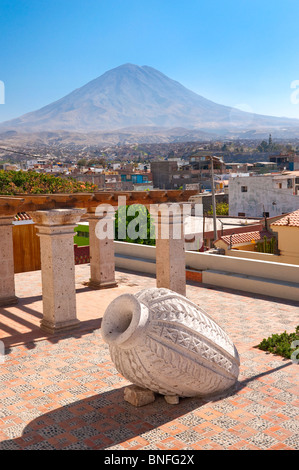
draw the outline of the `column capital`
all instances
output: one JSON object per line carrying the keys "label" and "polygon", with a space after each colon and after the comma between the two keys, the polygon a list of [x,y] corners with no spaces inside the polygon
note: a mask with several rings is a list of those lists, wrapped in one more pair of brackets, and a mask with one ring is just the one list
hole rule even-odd
{"label": "column capital", "polygon": [[81,217],[86,213],[86,209],[72,208],[74,209],[60,209],[40,210],[32,212],[30,214],[34,222],[39,226],[55,227],[56,226],[76,226],[80,220]]}

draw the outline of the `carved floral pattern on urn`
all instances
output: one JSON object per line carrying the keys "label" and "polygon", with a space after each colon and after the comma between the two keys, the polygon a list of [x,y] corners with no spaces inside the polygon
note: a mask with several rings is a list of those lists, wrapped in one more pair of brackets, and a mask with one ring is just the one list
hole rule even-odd
{"label": "carved floral pattern on urn", "polygon": [[239,356],[234,344],[224,330],[205,312],[198,306],[183,296],[167,289],[161,288],[145,289],[134,295],[130,294],[123,294],[110,303],[104,315],[102,323],[102,337],[108,344],[112,360],[116,368],[126,379],[139,386],[164,395],[175,395],[183,397],[215,395],[231,388],[237,380],[239,372]]}

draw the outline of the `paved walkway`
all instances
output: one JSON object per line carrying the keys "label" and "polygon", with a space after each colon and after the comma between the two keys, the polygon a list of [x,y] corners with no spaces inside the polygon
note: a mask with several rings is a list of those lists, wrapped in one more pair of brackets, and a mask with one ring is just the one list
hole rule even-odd
{"label": "paved walkway", "polygon": [[94,449],[117,450],[211,450],[241,449],[299,450],[299,394],[298,379],[299,365],[254,348],[264,337],[285,331],[292,332],[299,323],[299,307],[294,303],[222,289],[214,289],[198,284],[187,284],[187,297],[204,308],[230,335],[240,353],[241,365],[239,380],[234,390],[214,402],[196,398],[181,399],[179,405],[168,405],[161,395],[151,404],[137,409],[123,400],[124,388],[129,384],[115,369],[110,359],[109,352],[101,337],[100,322],[106,307],[112,299],[124,292],[136,292],[146,287],[155,287],[155,278],[117,271],[118,288],[93,292],[83,284],[89,279],[89,265],[78,265],[76,271],[78,316],[81,321],[81,328],[73,334],[48,337],[41,333],[38,326],[42,313],[40,272],[16,274],[16,293],[20,300],[17,306],[0,309],[0,338],[6,345],[5,361],[0,366],[0,449]]}

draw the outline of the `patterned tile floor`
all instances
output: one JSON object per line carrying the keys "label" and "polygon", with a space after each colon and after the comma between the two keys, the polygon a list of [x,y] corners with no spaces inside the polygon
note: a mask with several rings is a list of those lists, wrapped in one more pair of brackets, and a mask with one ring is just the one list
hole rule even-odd
{"label": "patterned tile floor", "polygon": [[187,296],[207,311],[230,335],[240,353],[241,365],[239,381],[233,390],[214,401],[195,398],[181,399],[179,405],[168,405],[161,395],[151,404],[137,409],[123,400],[124,388],[129,384],[115,369],[106,346],[101,339],[100,319],[111,300],[123,292],[134,292],[156,284],[153,277],[117,271],[118,288],[93,292],[84,285],[89,276],[89,265],[78,265],[76,269],[77,305],[81,328],[72,334],[48,337],[41,333],[38,327],[42,312],[40,272],[16,274],[16,292],[20,300],[19,305],[0,309],[0,338],[6,345],[4,361],[0,366],[0,450],[77,449],[135,450],[299,450],[299,394],[298,379],[299,365],[254,348],[264,338],[275,332],[292,331],[299,323],[299,307],[295,303],[188,283]]}

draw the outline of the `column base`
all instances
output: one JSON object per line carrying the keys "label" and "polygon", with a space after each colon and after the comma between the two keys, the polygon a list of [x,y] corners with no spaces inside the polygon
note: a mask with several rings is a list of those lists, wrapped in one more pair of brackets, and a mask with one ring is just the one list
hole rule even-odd
{"label": "column base", "polygon": [[99,281],[95,281],[91,280],[86,284],[92,289],[97,290],[110,288],[117,287],[118,285],[116,281],[105,281],[103,282]]}
{"label": "column base", "polygon": [[17,304],[19,300],[16,296],[9,296],[11,297],[0,298],[0,307],[4,307]]}
{"label": "column base", "polygon": [[56,333],[65,332],[78,328],[81,322],[78,319],[70,320],[71,321],[53,323],[46,320],[42,319],[40,323],[40,327],[42,331],[52,334]]}
{"label": "column base", "polygon": [[156,287],[159,288],[165,288],[175,292],[185,297],[186,297],[186,285],[184,281],[181,281],[180,284],[176,283],[174,284],[173,282],[165,280],[161,280],[157,279],[156,282]]}

